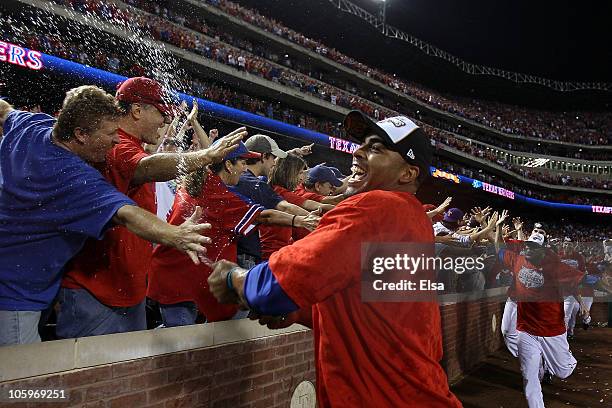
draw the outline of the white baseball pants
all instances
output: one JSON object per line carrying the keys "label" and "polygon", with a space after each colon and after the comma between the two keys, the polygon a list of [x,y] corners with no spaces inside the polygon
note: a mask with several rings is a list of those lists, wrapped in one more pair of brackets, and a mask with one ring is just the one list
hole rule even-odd
{"label": "white baseball pants", "polygon": [[578,363],[569,349],[567,338],[565,333],[557,336],[547,337],[536,336],[523,332],[519,331],[518,340],[518,353],[523,379],[525,395],[528,403],[529,408],[544,408],[544,404],[542,390],[540,382],[544,373],[544,368],[553,375],[562,379],[570,376]]}
{"label": "white baseball pants", "polygon": [[511,354],[516,358],[518,355],[518,342],[517,319],[517,303],[510,298],[507,298],[504,309],[501,325],[501,330],[506,346]]}

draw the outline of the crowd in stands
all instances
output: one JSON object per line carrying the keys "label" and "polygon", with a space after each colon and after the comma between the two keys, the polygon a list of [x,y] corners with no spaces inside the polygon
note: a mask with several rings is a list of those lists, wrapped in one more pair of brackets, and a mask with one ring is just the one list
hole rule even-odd
{"label": "crowd in stands", "polygon": [[605,178],[597,179],[587,176],[572,175],[550,170],[544,171],[539,171],[515,164],[497,155],[491,150],[483,149],[482,147],[454,137],[450,134],[446,132],[424,124],[421,124],[436,141],[444,145],[457,149],[470,155],[476,157],[489,161],[528,179],[554,185],[571,186],[608,190],[612,187],[609,180]]}
{"label": "crowd in stands", "polygon": [[606,197],[588,196],[566,191],[560,192],[544,191],[535,186],[526,187],[501,178],[475,166],[470,166],[464,163],[458,163],[436,155],[433,166],[449,172],[458,174],[499,186],[511,191],[521,194],[528,197],[553,202],[587,205],[595,205],[610,206],[611,200]]}
{"label": "crowd in stands", "polygon": [[[377,103],[392,105],[390,101],[384,101],[377,95],[355,95],[360,93],[358,89],[347,84],[330,85],[313,78],[317,74],[305,67],[300,67],[285,58],[282,62],[302,72],[298,72],[269,61],[283,59],[268,51],[265,46],[237,37],[218,29],[201,18],[194,16],[186,17],[146,0],[128,0],[127,3],[161,17],[157,18],[141,13],[139,27],[156,39],[190,50],[206,57],[312,95],[340,106],[361,110],[376,118],[382,118],[393,114],[393,110],[372,103],[364,98],[377,99]],[[520,107],[500,104],[495,102],[444,96],[433,91],[413,84],[409,85],[392,77],[383,75],[386,84],[411,94],[436,107],[478,122],[507,133],[539,138],[595,145],[609,144],[612,140],[612,116],[606,113],[580,112],[552,112],[528,110]],[[102,5],[92,0],[56,0],[84,12],[88,11],[117,22],[126,20],[126,15],[120,8],[110,5]],[[234,12],[242,7],[222,1],[217,4]],[[170,22],[201,32],[205,37],[175,26]],[[314,50],[326,56],[338,54],[324,51],[325,47]],[[379,72],[369,69],[364,72],[380,80],[373,72]],[[277,35],[279,30],[271,30]],[[320,79],[326,80],[319,74]]]}
{"label": "crowd in stands", "polygon": [[[318,119],[309,114],[292,109],[279,103],[249,96],[209,80],[192,79],[182,78],[183,90],[213,101],[323,133],[342,138],[339,124],[328,120]],[[22,40],[29,48],[42,50],[66,58],[132,76],[143,76],[146,70],[142,65],[123,56],[120,60],[118,54],[105,52],[99,48],[89,48],[81,41],[72,41],[67,38],[49,34],[37,34],[31,30],[7,25],[1,30],[12,38]],[[449,132],[419,122],[437,142],[456,148],[473,156],[488,160],[527,178],[555,185],[575,186],[588,188],[609,189],[609,181],[569,175],[557,172],[537,172],[508,162],[487,151],[456,138]],[[96,2],[96,7],[92,8],[94,3],[72,0],[71,6],[81,11],[88,10],[96,10],[97,14],[114,16],[121,15],[122,10]]]}
{"label": "crowd in stands", "polygon": [[[185,92],[228,106],[243,110],[336,137],[342,137],[339,124],[331,121],[317,118],[311,114],[298,111],[278,102],[250,96],[225,86],[221,82],[202,79],[188,78],[182,78],[180,84]],[[17,42],[21,42],[29,48],[43,51],[67,59],[97,67],[128,76],[143,76],[147,70],[138,62],[114,53],[108,53],[101,49],[90,50],[82,41],[72,41],[65,37],[52,34],[38,34],[31,30],[20,29],[19,27],[9,25],[0,28],[0,34]]]}
{"label": "crowd in stands", "polygon": [[510,140],[505,137],[496,137],[490,134],[480,132],[476,133],[469,127],[463,126],[460,124],[455,125],[445,121],[432,118],[427,118],[425,121],[420,112],[414,115],[418,119],[432,126],[456,134],[501,148],[512,151],[535,153],[549,156],[564,157],[586,160],[606,161],[610,161],[611,153],[602,149],[591,149],[573,148],[568,145],[562,145],[555,149],[551,149],[551,145],[537,141],[532,141],[524,139],[516,140]]}
{"label": "crowd in stands", "polygon": [[446,95],[418,84],[412,83],[359,62],[340,52],[283,25],[274,19],[261,15],[258,11],[246,8],[227,0],[206,0],[202,3],[207,3],[219,8],[229,14],[240,18],[249,23],[309,49],[323,56],[379,81],[396,90],[415,97],[428,104],[506,133],[532,137],[592,145],[604,145],[612,143],[612,114],[587,112],[554,112],[540,111],[489,101]]}
{"label": "crowd in stands", "polygon": [[[212,60],[280,84],[345,108],[360,110],[373,117],[383,118],[392,115],[393,111],[384,108],[356,95],[353,95],[338,88],[310,77],[302,73],[286,68],[267,59],[236,47],[244,44],[245,40],[234,39],[227,34],[225,40],[233,40],[237,46],[230,45],[222,40],[206,36],[202,33],[198,34],[166,19],[155,15],[146,13],[136,8],[123,5],[124,9],[112,3],[102,3],[95,0],[55,0],[56,3],[67,5],[78,11],[85,13],[91,13],[116,25],[121,25],[133,31],[135,27],[142,33],[146,33],[155,39],[195,53]],[[261,53],[268,55],[264,48],[257,48]],[[181,17],[178,22],[186,22]],[[249,46],[252,50],[255,51],[255,47]]]}
{"label": "crowd in stands", "polygon": [[[115,22],[136,21],[138,26],[154,38],[187,49],[211,59],[279,83],[347,108],[358,109],[375,118],[382,118],[392,115],[393,111],[374,105],[367,100],[312,78],[313,73],[304,68],[308,75],[285,68],[269,60],[279,60],[278,56],[267,51],[266,47],[234,36],[209,24],[201,18],[193,16],[187,17],[145,0],[129,0],[125,2],[154,14],[160,18],[140,12],[131,13],[128,20],[126,11],[116,6],[88,0],[56,0],[56,2],[69,5],[80,12],[91,12]],[[413,88],[412,93],[437,107],[480,122],[508,133],[591,144],[606,144],[612,141],[610,129],[610,115],[586,112],[555,113],[547,112],[535,112],[518,107],[510,107],[489,101],[485,102],[474,99],[460,109],[456,101],[437,95],[431,90]],[[488,137],[498,146],[510,149],[546,153],[546,147],[522,143],[502,142],[496,138]],[[247,10],[230,2],[212,2],[232,15],[239,15],[252,23],[257,13],[248,18],[243,14]],[[277,25],[273,23],[272,33],[285,36],[311,49],[312,42],[304,37],[303,41],[291,31],[279,30]],[[572,152],[574,157],[606,160],[609,155],[605,152],[578,152]],[[475,137],[466,127],[458,127],[452,130]],[[326,48],[314,47],[315,51],[327,56],[340,54],[326,52]],[[179,24],[202,33],[205,37],[175,26]],[[494,118],[502,125],[497,127],[488,109],[496,109]],[[583,140],[577,140],[574,136],[592,135]],[[354,93],[358,93],[357,88],[343,84]],[[286,65],[291,66],[291,60],[284,60]],[[399,83],[394,79],[393,85],[396,89]],[[572,136],[560,138],[559,133]],[[348,64],[353,68],[364,66]],[[482,140],[483,135],[477,135],[478,140]],[[111,58],[111,62],[117,63],[115,58]],[[368,70],[370,75],[376,71]]]}
{"label": "crowd in stands", "polygon": [[[310,114],[298,111],[280,103],[250,96],[222,85],[218,82],[189,78],[182,78],[181,84],[186,92],[229,106],[337,137],[343,137],[339,124],[332,121],[314,117]],[[98,48],[94,52],[78,41],[71,41],[67,38],[50,34],[37,34],[32,30],[7,25],[0,33],[24,42],[29,48],[42,50],[58,56],[130,76],[143,76],[147,70],[139,63],[114,53],[106,53]],[[460,150],[473,156],[490,161],[526,178],[543,182],[548,184],[603,189],[610,189],[610,183],[606,180],[593,179],[587,176],[582,177],[556,172],[538,172],[508,162],[476,146],[454,137],[450,132],[419,122],[437,142]],[[98,11],[103,14],[107,13],[105,5],[99,5]],[[75,3],[73,7],[82,7]]]}

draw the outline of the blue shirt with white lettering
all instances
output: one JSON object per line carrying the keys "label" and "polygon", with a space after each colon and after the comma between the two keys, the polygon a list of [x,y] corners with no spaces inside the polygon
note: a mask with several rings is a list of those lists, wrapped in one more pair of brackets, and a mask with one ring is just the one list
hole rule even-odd
{"label": "blue shirt with white lettering", "polygon": [[48,308],[58,293],[64,266],[81,248],[88,237],[100,239],[106,229],[112,226],[111,220],[118,209],[125,205],[136,205],[132,200],[117,191],[99,172],[73,153],[54,144],[50,138],[55,119],[48,115],[13,110],[8,116],[4,125],[4,136],[0,145],[0,310],[38,311]]}

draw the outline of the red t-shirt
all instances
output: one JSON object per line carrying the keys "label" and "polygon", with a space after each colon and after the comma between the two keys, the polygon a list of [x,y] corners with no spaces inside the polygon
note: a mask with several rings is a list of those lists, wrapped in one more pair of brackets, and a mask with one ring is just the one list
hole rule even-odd
{"label": "red t-shirt", "polygon": [[[146,277],[149,270],[152,247],[151,243],[138,237],[123,226],[115,226],[107,232],[102,240],[88,240],[82,250],[67,266],[67,270],[61,286],[68,288],[82,288],[87,290],[106,306],[122,307],[133,306],[143,301],[146,293]],[[120,191],[135,201],[137,206],[156,214],[154,183],[148,183],[134,186],[131,182],[139,162],[148,155],[143,149],[141,141],[119,129],[120,142],[108,153],[105,165],[99,169],[105,177],[110,182]]]}
{"label": "red t-shirt", "polygon": [[315,201],[320,202],[325,198],[325,196],[315,193],[307,191],[303,185],[304,184],[300,184],[294,191],[294,193],[306,199]]}
{"label": "red t-shirt", "polygon": [[525,257],[509,250],[503,250],[503,263],[510,267],[514,278],[515,293],[518,301],[517,322],[517,330],[537,336],[550,337],[563,334],[566,330],[564,319],[564,310],[562,300],[563,288],[574,287],[579,283],[583,276],[582,272],[557,260],[546,261],[540,266],[536,266],[528,262]]}
{"label": "red t-shirt", "polygon": [[368,242],[413,242],[434,244],[432,225],[418,201],[412,194],[377,190],[356,195],[345,200],[323,216],[316,230],[303,239],[281,249],[270,257],[270,267],[283,290],[301,308],[311,307],[315,346],[318,403],[320,407],[352,406],[367,407],[423,407],[436,408],[461,407],[460,403],[449,390],[446,374],[438,363],[442,357],[442,339],[439,307],[436,302],[363,302],[361,296],[361,245]]}
{"label": "red t-shirt", "polygon": [[[292,241],[292,228],[289,226],[263,225],[259,225],[259,230],[262,256],[263,261],[269,259],[270,255],[279,249],[291,243]],[[307,199],[296,194],[280,186],[274,186],[273,189],[278,194],[285,200],[290,203],[301,207]]]}
{"label": "red t-shirt", "polygon": [[[178,225],[191,216],[197,205],[202,208],[202,217],[198,222],[211,224],[211,228],[203,233],[212,239],[212,244],[206,246],[206,257],[212,262],[224,259],[234,262],[237,260],[237,235],[245,235],[253,230],[255,221],[263,209],[260,205],[254,204],[244,197],[230,191],[218,176],[209,172],[202,188],[200,196],[196,198],[192,197],[183,189],[178,190],[168,220],[169,224]],[[236,305],[220,305],[210,292],[207,280],[212,271],[207,264],[195,265],[187,255],[174,248],[160,245],[153,252],[147,296],[163,304],[173,304],[186,301],[192,301],[196,303],[200,313],[210,322],[230,319],[237,311]]]}

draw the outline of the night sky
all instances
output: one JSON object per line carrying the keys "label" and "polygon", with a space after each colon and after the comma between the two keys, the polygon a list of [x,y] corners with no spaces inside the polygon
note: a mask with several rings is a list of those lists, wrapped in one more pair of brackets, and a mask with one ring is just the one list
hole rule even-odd
{"label": "night sky", "polygon": [[[387,23],[460,57],[469,62],[561,80],[612,82],[612,9],[607,1],[563,1],[559,2],[515,0],[387,0]],[[237,0],[240,4],[260,10],[263,14],[277,18],[288,26],[335,47],[364,62],[381,67],[390,72],[422,82],[435,88],[450,89],[453,83],[463,90],[474,87],[473,80],[462,75],[451,67],[440,64],[396,40],[388,40],[360,20],[339,11],[327,0]],[[380,3],[375,0],[351,0],[375,14]]]}

